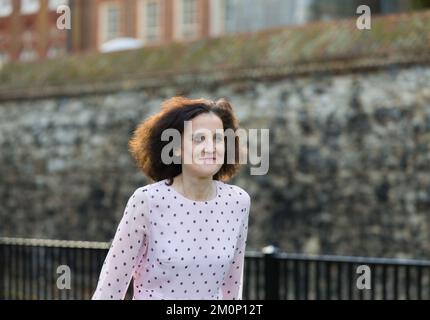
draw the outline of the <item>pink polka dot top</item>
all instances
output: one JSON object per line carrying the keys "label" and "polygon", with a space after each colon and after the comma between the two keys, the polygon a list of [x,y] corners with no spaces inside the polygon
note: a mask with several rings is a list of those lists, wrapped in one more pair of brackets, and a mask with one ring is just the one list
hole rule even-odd
{"label": "pink polka dot top", "polygon": [[191,299],[242,300],[243,274],[250,205],[250,196],[245,190],[238,186],[215,180],[217,194],[213,199],[206,201],[196,201],[185,197],[170,186],[166,185],[166,179],[136,189],[129,199],[100,273],[97,286],[91,299],[124,299],[132,277],[133,281],[133,300],[158,300],[171,299],[186,300]]}

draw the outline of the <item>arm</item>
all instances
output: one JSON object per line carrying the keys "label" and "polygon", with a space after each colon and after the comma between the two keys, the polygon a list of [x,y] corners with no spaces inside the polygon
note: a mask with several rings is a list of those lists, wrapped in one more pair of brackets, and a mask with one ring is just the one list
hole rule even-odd
{"label": "arm", "polygon": [[147,247],[148,220],[148,201],[145,193],[141,188],[137,188],[129,199],[109,250],[101,270],[96,290],[93,295],[92,300],[124,299],[139,257]]}
{"label": "arm", "polygon": [[247,236],[249,215],[250,202],[248,199],[248,204],[247,209],[243,218],[238,237],[235,251],[233,260],[225,277],[221,288],[222,294],[223,299],[230,300],[242,300],[243,280],[244,268],[245,256],[245,252],[247,240]]}

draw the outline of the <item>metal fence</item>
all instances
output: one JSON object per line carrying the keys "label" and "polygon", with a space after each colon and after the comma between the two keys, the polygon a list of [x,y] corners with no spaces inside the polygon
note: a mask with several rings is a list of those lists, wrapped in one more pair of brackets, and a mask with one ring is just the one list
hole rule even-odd
{"label": "metal fence", "polygon": [[[268,246],[262,252],[248,251],[245,256],[243,299],[252,300],[279,299],[283,300],[368,299],[406,299],[430,299],[430,261],[341,256],[312,256],[279,252],[276,248]],[[11,238],[0,238],[0,300],[19,299],[90,299],[96,287],[99,274],[110,244],[103,242],[90,242],[32,239]],[[59,289],[57,282],[62,272],[61,265],[71,268],[71,289]],[[357,285],[361,275],[357,268],[363,265],[368,266],[370,273],[370,289],[359,289]],[[132,298],[132,281],[125,299]]]}

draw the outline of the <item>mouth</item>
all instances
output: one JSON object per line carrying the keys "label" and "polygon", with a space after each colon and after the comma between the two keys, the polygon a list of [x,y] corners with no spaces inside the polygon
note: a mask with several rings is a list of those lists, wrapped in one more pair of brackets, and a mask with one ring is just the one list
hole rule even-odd
{"label": "mouth", "polygon": [[200,158],[199,162],[200,160],[202,163],[203,164],[214,164],[216,162],[216,158],[214,157],[208,157],[204,158]]}

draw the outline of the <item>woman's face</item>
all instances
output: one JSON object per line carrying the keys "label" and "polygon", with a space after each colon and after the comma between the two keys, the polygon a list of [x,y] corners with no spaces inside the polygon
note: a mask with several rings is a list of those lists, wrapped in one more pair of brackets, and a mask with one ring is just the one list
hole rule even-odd
{"label": "woman's face", "polygon": [[223,165],[225,148],[224,143],[224,132],[222,120],[215,114],[210,112],[198,115],[185,125],[184,132],[182,139],[182,170],[190,174],[201,177],[211,177],[217,173]]}

